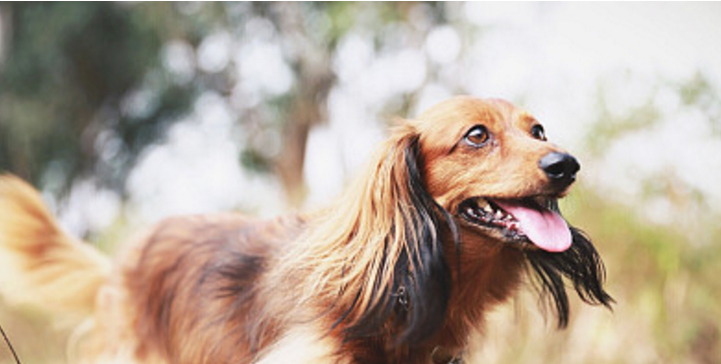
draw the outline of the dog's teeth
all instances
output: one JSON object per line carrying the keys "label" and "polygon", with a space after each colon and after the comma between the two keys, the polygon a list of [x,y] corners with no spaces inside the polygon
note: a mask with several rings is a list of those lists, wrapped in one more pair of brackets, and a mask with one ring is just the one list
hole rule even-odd
{"label": "dog's teeth", "polygon": [[489,213],[493,213],[493,208],[489,205],[485,205],[483,209],[487,212]]}
{"label": "dog's teeth", "polygon": [[471,208],[473,207],[468,207],[466,212],[468,212],[466,213],[472,216],[477,216],[475,209]]}
{"label": "dog's teeth", "polygon": [[495,213],[495,218],[498,220],[502,220],[504,217],[504,213],[502,211],[498,210]]}

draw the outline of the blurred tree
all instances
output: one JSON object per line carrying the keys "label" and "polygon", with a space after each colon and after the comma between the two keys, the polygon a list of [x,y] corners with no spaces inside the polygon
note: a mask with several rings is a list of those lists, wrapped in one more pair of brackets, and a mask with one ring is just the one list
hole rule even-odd
{"label": "blurred tree", "polygon": [[[194,92],[192,86],[180,87],[161,77],[160,92],[155,105],[145,113],[130,115],[122,110],[122,104],[131,92],[141,86],[150,72],[158,66],[158,55],[164,39],[177,27],[170,16],[164,23],[154,23],[151,18],[161,11],[173,11],[169,4],[127,5],[104,3],[4,3],[1,10],[9,22],[5,60],[0,71],[0,168],[20,175],[37,183],[49,172],[55,173],[65,187],[78,175],[96,174],[99,179],[118,190],[141,149],[159,136],[165,124],[174,120],[173,116],[185,111]],[[97,144],[98,136],[109,129],[117,136],[115,154],[100,164],[100,156],[105,146]]]}
{"label": "blurred tree", "polygon": [[[170,125],[192,110],[195,101],[201,94],[211,91],[223,97],[231,106],[238,123],[255,126],[246,129],[259,134],[273,128],[281,140],[281,150],[274,154],[253,141],[254,135],[246,135],[240,160],[249,170],[273,172],[278,175],[292,205],[300,203],[304,197],[303,174],[306,141],[312,127],[326,119],[326,99],[336,81],[332,65],[335,49],[346,32],[359,29],[373,35],[377,48],[392,47],[399,39],[385,33],[397,23],[407,22],[417,9],[414,4],[310,3],[253,3],[199,4],[149,3],[124,4],[110,3],[4,3],[0,9],[6,22],[4,61],[0,66],[0,169],[10,171],[41,185],[60,185],[66,193],[74,178],[91,176],[104,186],[123,193],[125,180],[144,148],[161,140]],[[267,42],[279,44],[283,59],[293,72],[293,87],[281,92],[247,93],[243,97],[258,100],[239,106],[231,102],[235,88],[244,81],[237,70],[246,59],[232,56],[217,69],[205,67],[200,60],[203,43],[217,34],[230,36],[231,41],[223,45],[227,53],[244,52],[242,45],[265,37]],[[172,44],[191,47],[189,77],[178,77],[163,58]],[[435,22],[443,19],[443,7],[437,7],[429,20]]]}

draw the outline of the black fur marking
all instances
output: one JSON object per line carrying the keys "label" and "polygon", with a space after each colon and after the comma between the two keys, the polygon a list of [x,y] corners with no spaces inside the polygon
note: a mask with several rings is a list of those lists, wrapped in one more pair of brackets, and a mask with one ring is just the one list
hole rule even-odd
{"label": "black fur marking", "polygon": [[[235,315],[239,312],[246,311],[253,297],[256,293],[254,282],[258,280],[266,260],[264,256],[250,255],[228,249],[223,252],[219,266],[207,270],[208,274],[220,278],[221,285],[218,294],[218,298],[232,299],[232,304],[227,313],[207,323],[209,326],[220,325],[232,320],[236,320]],[[250,351],[255,354],[260,346],[259,344],[266,322],[260,322],[253,320],[247,320],[245,326],[237,326],[236,331],[244,330],[250,344]],[[249,316],[252,316],[252,306]]]}
{"label": "black fur marking", "polygon": [[[394,293],[403,287],[408,300],[407,307],[396,301],[393,302],[396,312],[401,311],[403,329],[399,335],[398,342],[418,343],[432,335],[442,326],[450,297],[452,284],[451,273],[443,253],[440,233],[440,216],[444,217],[449,225],[454,225],[453,220],[442,213],[444,209],[438,205],[426,190],[419,168],[420,156],[417,137],[409,146],[406,152],[406,166],[408,174],[408,193],[411,197],[413,211],[405,211],[407,223],[405,227],[407,237],[414,237],[418,240],[408,244],[410,251],[402,255],[395,267]],[[415,271],[411,271],[411,266],[416,267]]]}
{"label": "black fur marking", "polygon": [[233,297],[238,305],[243,305],[252,293],[253,286],[253,282],[258,279],[265,261],[265,257],[245,254],[233,251],[225,251],[225,257],[220,258],[222,263],[215,267],[206,269],[198,284],[202,285],[209,275],[217,274],[224,279],[224,283],[219,292],[219,296],[223,298],[229,297]]}
{"label": "black fur marking", "polygon": [[594,305],[602,305],[610,309],[615,300],[602,288],[605,280],[605,267],[599,255],[586,235],[578,229],[571,227],[573,243],[569,249],[560,253],[552,253],[539,250],[527,251],[526,255],[530,266],[536,274],[540,287],[542,295],[548,298],[554,304],[558,317],[558,328],[565,328],[569,320],[569,304],[563,277],[569,278],[573,284],[576,291],[584,302]]}

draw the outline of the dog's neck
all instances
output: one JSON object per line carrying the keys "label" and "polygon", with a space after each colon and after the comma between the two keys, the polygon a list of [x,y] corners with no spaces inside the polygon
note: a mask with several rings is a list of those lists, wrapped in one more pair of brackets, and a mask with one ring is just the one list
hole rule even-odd
{"label": "dog's neck", "polygon": [[442,348],[444,353],[449,354],[451,358],[457,357],[463,350],[473,330],[481,330],[485,319],[485,314],[494,306],[507,300],[520,282],[524,267],[524,259],[523,254],[520,250],[503,246],[495,246],[479,236],[461,229],[461,245],[469,251],[461,251],[459,259],[455,259],[455,254],[448,254],[449,264],[454,273],[453,288],[444,325],[432,339],[428,347],[437,348]]}
{"label": "dog's neck", "polygon": [[[521,280],[524,267],[523,252],[514,248],[498,246],[494,249],[463,252],[458,260],[454,259],[455,254],[447,254],[451,268],[454,272],[453,286],[443,326],[428,340],[411,348],[405,346],[393,348],[393,337],[387,338],[383,345],[391,351],[381,355],[385,358],[389,355],[396,360],[391,362],[444,364],[463,362],[463,355],[469,339],[474,330],[481,332],[486,313],[494,306],[507,300]],[[462,246],[488,247],[490,243],[475,235],[464,234],[461,230]],[[373,350],[355,348],[358,351]]]}

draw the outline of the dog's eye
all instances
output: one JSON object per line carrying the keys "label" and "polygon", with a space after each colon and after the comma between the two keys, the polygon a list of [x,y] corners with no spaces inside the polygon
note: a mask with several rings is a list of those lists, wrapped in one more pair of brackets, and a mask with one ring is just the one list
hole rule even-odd
{"label": "dog's eye", "polygon": [[535,138],[540,140],[545,141],[547,140],[543,126],[539,124],[532,126],[531,133],[531,135]]}
{"label": "dog's eye", "polygon": [[477,125],[468,131],[465,137],[465,141],[470,145],[475,147],[479,147],[483,145],[488,141],[489,137],[489,133],[486,127],[482,125]]}

